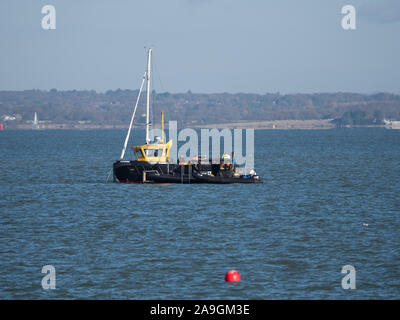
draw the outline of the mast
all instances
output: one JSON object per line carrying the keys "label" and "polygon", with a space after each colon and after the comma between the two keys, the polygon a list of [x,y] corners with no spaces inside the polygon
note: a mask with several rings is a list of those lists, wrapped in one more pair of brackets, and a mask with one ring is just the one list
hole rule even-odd
{"label": "mast", "polygon": [[150,88],[151,82],[150,84],[151,72],[151,58],[152,48],[149,48],[148,53],[147,73],[146,71],[147,79],[147,84],[146,88],[147,92],[146,107],[146,144],[149,144],[150,142],[149,134],[150,122],[150,118],[149,114],[150,110]]}

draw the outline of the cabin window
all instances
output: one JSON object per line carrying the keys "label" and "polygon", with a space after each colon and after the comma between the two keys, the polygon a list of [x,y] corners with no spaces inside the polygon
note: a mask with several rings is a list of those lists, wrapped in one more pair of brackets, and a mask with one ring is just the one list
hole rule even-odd
{"label": "cabin window", "polygon": [[163,149],[145,149],[145,153],[147,157],[161,157],[163,153]]}
{"label": "cabin window", "polygon": [[144,154],[142,149],[138,149],[140,150],[135,150],[134,149],[135,153],[137,159],[141,158],[144,158]]}

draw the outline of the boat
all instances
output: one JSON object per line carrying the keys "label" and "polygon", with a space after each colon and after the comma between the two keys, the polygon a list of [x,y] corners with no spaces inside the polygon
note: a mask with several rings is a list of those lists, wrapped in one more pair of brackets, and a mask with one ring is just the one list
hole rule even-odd
{"label": "boat", "polygon": [[34,130],[38,130],[40,128],[39,125],[37,114],[37,112],[35,112],[34,117],[32,128]]}
{"label": "boat", "polygon": [[[177,161],[175,164],[170,158],[170,152],[173,142],[172,140],[166,141],[164,134],[164,115],[162,112],[161,121],[161,127],[162,137],[156,137],[154,141],[150,141],[150,97],[151,75],[151,64],[152,48],[149,48],[147,54],[147,68],[143,76],[142,81],[121,154],[120,159],[114,162],[113,167],[113,182],[120,183],[165,184],[177,183],[184,184],[221,184],[244,183],[262,183],[262,181],[255,171],[251,169],[250,174],[246,174],[234,161],[234,154],[229,155],[225,154],[217,161],[211,159],[207,159],[201,155],[194,157],[191,161],[183,162]],[[145,82],[146,82],[146,135],[145,144],[131,147],[137,160],[124,160],[125,154],[133,124],[141,93]]]}
{"label": "boat", "polygon": [[388,129],[400,129],[400,121],[395,121],[383,119],[385,120],[383,120],[385,128]]}

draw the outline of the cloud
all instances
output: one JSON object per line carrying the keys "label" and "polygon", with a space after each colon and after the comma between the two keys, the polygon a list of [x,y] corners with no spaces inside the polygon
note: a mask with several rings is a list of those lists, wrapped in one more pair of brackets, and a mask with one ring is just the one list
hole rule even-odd
{"label": "cloud", "polygon": [[368,1],[363,1],[360,7],[359,12],[360,16],[372,21],[379,23],[391,23],[400,21],[400,0],[366,0]]}

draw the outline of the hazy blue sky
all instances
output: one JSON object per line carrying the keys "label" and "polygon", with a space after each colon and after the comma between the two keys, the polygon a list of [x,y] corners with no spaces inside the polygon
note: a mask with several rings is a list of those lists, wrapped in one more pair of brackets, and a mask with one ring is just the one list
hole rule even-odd
{"label": "hazy blue sky", "polygon": [[[110,89],[137,89],[146,64],[145,46],[154,45],[155,70],[154,87],[157,91],[184,92],[247,92],[262,93],[279,91],[283,93],[347,91],[369,93],[380,91],[400,92],[400,1],[396,0],[212,0],[79,0],[0,0],[0,90],[47,89],[94,89],[101,92]],[[357,31],[344,31],[341,26],[341,7],[347,4],[353,4],[357,10]],[[47,4],[55,5],[57,29],[45,31],[41,26],[41,7]]]}

